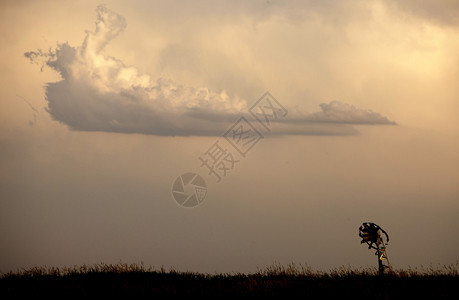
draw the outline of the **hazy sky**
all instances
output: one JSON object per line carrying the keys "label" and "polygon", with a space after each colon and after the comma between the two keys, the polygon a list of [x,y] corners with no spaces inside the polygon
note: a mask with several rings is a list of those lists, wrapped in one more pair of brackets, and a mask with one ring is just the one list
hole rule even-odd
{"label": "hazy sky", "polygon": [[[143,1],[106,1],[100,5],[92,1],[3,1],[0,5],[0,233],[0,272],[26,267],[125,262],[202,272],[252,272],[276,262],[306,264],[323,271],[346,264],[356,267],[376,266],[376,256],[359,242],[358,229],[362,222],[376,222],[389,233],[388,256],[394,268],[455,263],[459,258],[459,80],[459,1],[338,1]],[[176,203],[171,192],[176,177],[188,172],[198,173],[209,187],[204,201],[194,208],[184,208]],[[235,163],[219,181],[201,162],[216,143],[230,154],[225,163]],[[247,144],[247,152],[239,153],[223,135],[235,133],[240,116],[253,133],[238,145]],[[278,117],[265,128],[250,113],[266,121],[270,107],[255,104],[268,91],[278,102],[270,98]]]}

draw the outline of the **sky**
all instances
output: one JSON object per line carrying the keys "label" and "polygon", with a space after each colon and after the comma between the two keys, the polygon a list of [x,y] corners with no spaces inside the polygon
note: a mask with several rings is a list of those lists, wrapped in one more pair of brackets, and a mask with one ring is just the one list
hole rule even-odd
{"label": "sky", "polygon": [[205,272],[254,272],[276,263],[306,265],[326,271],[339,266],[377,267],[376,255],[360,242],[357,231],[362,222],[373,222],[381,226],[391,237],[386,251],[394,269],[453,263],[459,261],[459,117],[459,1],[433,1],[354,0],[346,1],[143,1],[43,1],[2,1],[0,5],[0,215],[0,272],[36,266],[67,266],[102,263],[138,263],[182,271]]}

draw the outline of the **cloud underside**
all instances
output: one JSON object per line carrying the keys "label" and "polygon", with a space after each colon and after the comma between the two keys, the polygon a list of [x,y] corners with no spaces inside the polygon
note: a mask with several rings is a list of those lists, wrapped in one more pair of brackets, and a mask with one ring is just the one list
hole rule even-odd
{"label": "cloud underside", "polygon": [[[43,63],[58,72],[63,80],[47,84],[46,89],[47,110],[54,119],[67,125],[73,130],[148,134],[166,136],[218,136],[225,132],[238,117],[247,114],[249,106],[245,100],[224,91],[212,91],[206,88],[197,88],[181,85],[170,79],[160,78],[154,80],[148,75],[142,74],[135,68],[124,65],[122,61],[101,53],[105,46],[125,29],[126,23],[124,18],[101,5],[97,7],[96,31],[88,31],[81,46],[74,47],[66,43],[58,45],[56,49],[45,52],[41,50],[26,52],[25,56],[33,62]],[[272,126],[273,133],[303,135],[353,135],[358,132],[349,125],[364,124],[396,124],[383,116],[370,110],[365,110],[337,101],[320,104],[321,111],[309,114],[289,113],[287,117],[278,119]]]}

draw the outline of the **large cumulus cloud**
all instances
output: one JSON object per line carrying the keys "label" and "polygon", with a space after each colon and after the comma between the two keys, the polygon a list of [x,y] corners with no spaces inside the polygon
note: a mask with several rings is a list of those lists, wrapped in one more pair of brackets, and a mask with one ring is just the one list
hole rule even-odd
{"label": "large cumulus cloud", "polygon": [[[212,91],[205,87],[199,88],[185,86],[167,78],[152,79],[149,75],[141,74],[135,67],[127,66],[120,60],[103,53],[105,46],[125,29],[126,21],[122,16],[107,9],[103,4],[97,7],[96,27],[94,31],[88,31],[82,45],[77,47],[64,43],[47,52],[42,50],[26,52],[25,56],[34,62],[41,62],[58,72],[63,77],[61,81],[48,83],[46,87],[47,110],[54,119],[67,125],[74,130],[151,134],[156,135],[221,135],[236,118],[248,110],[248,103],[236,95],[230,95],[225,91]],[[357,133],[349,124],[394,124],[385,117],[372,111],[362,110],[340,102],[321,103],[322,111],[310,114],[294,114],[283,120],[277,131],[283,134],[306,134],[347,135]]]}

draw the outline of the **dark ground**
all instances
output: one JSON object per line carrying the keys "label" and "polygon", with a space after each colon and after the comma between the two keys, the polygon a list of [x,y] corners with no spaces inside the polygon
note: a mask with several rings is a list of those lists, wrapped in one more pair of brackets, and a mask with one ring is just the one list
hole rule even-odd
{"label": "dark ground", "polygon": [[97,273],[63,275],[9,276],[0,279],[0,297],[9,296],[57,296],[61,297],[74,296],[121,296],[188,295],[211,296],[225,295],[232,296],[269,296],[273,295],[286,296],[343,297],[364,297],[368,299],[406,298],[411,299],[418,297],[434,299],[444,298],[453,299],[459,299],[459,276],[412,276],[408,277],[392,276],[380,277],[375,275],[331,276],[278,275],[204,275],[185,273],[137,272],[119,273],[102,272]]}

